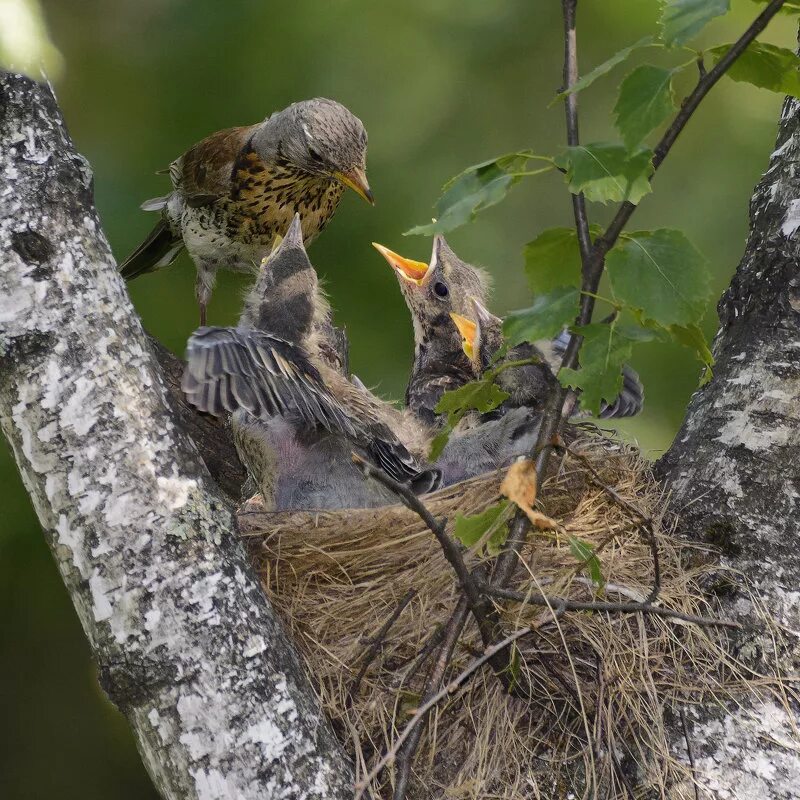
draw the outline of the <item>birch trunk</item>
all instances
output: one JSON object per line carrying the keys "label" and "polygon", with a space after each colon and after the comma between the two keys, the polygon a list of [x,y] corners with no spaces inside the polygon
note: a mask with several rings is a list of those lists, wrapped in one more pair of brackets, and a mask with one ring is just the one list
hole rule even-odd
{"label": "birch trunk", "polygon": [[130,721],[144,762],[160,794],[171,800],[229,798],[350,798],[352,770],[320,709],[300,663],[248,565],[226,504],[168,404],[164,382],[116,268],[93,205],[92,176],[88,164],[74,149],[50,90],[22,76],[0,75],[0,422],[92,648],[103,688]]}
{"label": "birch trunk", "polygon": [[[800,717],[797,695],[800,662],[800,356],[800,101],[790,97],[784,104],[777,143],[768,168],[751,201],[751,228],[743,259],[718,308],[721,325],[714,344],[716,363],[713,381],[693,396],[682,429],[656,468],[673,492],[673,505],[681,516],[681,531],[687,537],[716,544],[722,549],[724,563],[740,573],[742,582],[723,598],[724,613],[744,625],[735,643],[735,654],[750,668],[763,674],[784,676],[785,700],[766,695],[724,709],[708,706],[690,709],[688,721],[700,783],[709,797],[748,800],[796,800],[800,795],[800,747],[797,727]],[[682,733],[675,732],[676,749],[685,752]],[[762,608],[752,603],[750,592]]]}

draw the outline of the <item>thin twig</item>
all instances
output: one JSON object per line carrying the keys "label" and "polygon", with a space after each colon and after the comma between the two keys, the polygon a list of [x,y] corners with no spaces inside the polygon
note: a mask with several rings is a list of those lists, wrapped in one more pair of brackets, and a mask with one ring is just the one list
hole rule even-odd
{"label": "thin twig", "polygon": [[[426,683],[421,702],[426,703],[438,692],[446,671],[450,663],[457,642],[463,630],[469,609],[466,599],[463,595],[446,625],[444,638],[433,669]],[[397,758],[398,766],[393,795],[393,800],[404,800],[415,753],[419,745],[427,723],[427,717],[417,725],[400,751]]]}
{"label": "thin twig", "polygon": [[410,589],[401,600],[392,614],[374,637],[370,646],[365,655],[358,673],[346,695],[345,708],[349,708],[371,663],[377,655],[384,643],[388,632],[417,593],[415,589]]}
{"label": "thin twig", "polygon": [[[441,546],[444,555],[454,571],[466,598],[470,610],[477,624],[484,646],[488,647],[496,641],[495,624],[488,615],[489,604],[479,591],[475,577],[467,570],[461,551],[452,537],[447,534],[444,524],[437,521],[422,501],[413,492],[409,487],[396,481],[381,470],[374,467],[356,454],[352,453],[353,460],[364,471],[365,475],[374,479],[393,492],[408,508],[416,513],[434,535]],[[492,657],[492,667],[504,686],[508,689],[510,685],[506,671],[508,665],[501,656]],[[521,694],[519,687],[514,694]]]}
{"label": "thin twig", "polygon": [[737,629],[741,627],[737,622],[693,615],[646,603],[627,602],[576,601],[539,594],[528,594],[488,584],[481,584],[480,589],[490,595],[498,598],[526,604],[541,606],[561,606],[568,611],[585,611],[619,613],[641,613],[698,624],[702,626],[721,627]]}
{"label": "thin twig", "polygon": [[[517,630],[496,644],[487,648],[483,655],[471,662],[462,672],[419,707],[387,752],[377,763],[363,780],[356,784],[354,800],[360,800],[364,792],[385,766],[395,758],[400,748],[427,713],[444,698],[453,693],[482,666],[489,662],[493,657],[530,632],[532,626]],[[555,609],[551,608],[552,615],[556,616],[563,612],[558,603],[554,603]],[[549,617],[538,622],[537,627],[547,622]]]}
{"label": "thin twig", "polygon": [[687,748],[687,753],[692,773],[692,779],[695,797],[695,800],[700,800],[700,796],[699,787],[697,783],[697,776],[694,755],[685,715],[683,708],[679,705],[678,711]]}

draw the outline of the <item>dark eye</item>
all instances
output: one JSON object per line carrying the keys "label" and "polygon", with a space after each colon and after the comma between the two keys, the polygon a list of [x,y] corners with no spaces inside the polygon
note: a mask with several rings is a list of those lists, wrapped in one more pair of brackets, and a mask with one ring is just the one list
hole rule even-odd
{"label": "dark eye", "polygon": [[309,147],[308,151],[313,161],[318,163],[322,163],[323,159],[319,152],[313,148]]}
{"label": "dark eye", "polygon": [[444,298],[448,296],[449,290],[446,284],[442,282],[436,282],[433,287],[436,295],[440,298]]}

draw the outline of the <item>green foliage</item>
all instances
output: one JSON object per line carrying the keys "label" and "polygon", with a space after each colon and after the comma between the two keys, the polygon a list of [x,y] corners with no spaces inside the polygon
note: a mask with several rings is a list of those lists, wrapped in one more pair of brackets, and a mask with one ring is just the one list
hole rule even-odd
{"label": "green foliage", "polygon": [[634,51],[654,44],[652,36],[646,36],[629,46],[619,51],[585,75],[579,78],[569,90],[560,92],[550,104],[551,105],[558,100],[566,97],[571,94],[578,92],[586,88],[592,84],[599,78],[607,74],[615,67],[626,60]]}
{"label": "green foliage", "polygon": [[510,396],[493,382],[493,375],[489,373],[479,380],[469,382],[458,388],[444,393],[435,407],[436,413],[447,413],[447,422],[443,430],[436,435],[431,444],[428,458],[432,463],[438,459],[447,443],[454,428],[467,412],[475,410],[481,413],[486,413],[498,407]]}
{"label": "green foliage", "polygon": [[642,231],[624,234],[607,256],[606,263],[614,297],[636,312],[643,323],[653,322],[666,328],[672,325],[685,326],[700,322],[710,295],[710,278],[706,260],[679,230],[659,229],[654,231]]}
{"label": "green foliage", "polygon": [[580,369],[560,369],[558,376],[562,385],[581,390],[580,401],[581,407],[596,416],[600,414],[601,401],[611,402],[618,396],[622,388],[622,365],[631,358],[634,343],[650,340],[654,337],[653,333],[641,327],[629,325],[620,325],[614,320],[610,324],[594,323],[575,329],[584,339],[579,354]]}
{"label": "green foliage", "polygon": [[569,545],[572,555],[588,570],[591,581],[599,588],[602,588],[605,583],[605,579],[602,572],[601,564],[592,545],[585,541],[574,536],[569,536]]}
{"label": "green foliage", "polygon": [[566,326],[574,322],[578,309],[579,289],[572,287],[559,287],[546,294],[538,295],[530,308],[510,313],[504,321],[503,329],[510,345],[514,346],[523,342],[534,342],[540,339],[549,339],[555,336]]}
{"label": "green foliage", "polygon": [[[572,286],[579,288],[581,284],[581,257],[577,235],[574,228],[551,228],[543,232],[524,247],[525,270],[530,287],[534,294],[549,292],[557,287]],[[593,238],[601,233],[600,226],[592,225],[589,230]]]}
{"label": "green foliage", "polygon": [[444,185],[442,194],[435,206],[436,220],[430,223],[416,226],[406,231],[405,235],[429,235],[448,232],[473,220],[478,212],[494,205],[504,199],[509,189],[524,177],[549,171],[553,165],[538,170],[526,171],[527,162],[532,159],[550,161],[548,157],[534,156],[529,150],[505,155],[469,167]]}
{"label": "green foliage", "polygon": [[653,174],[652,151],[641,147],[631,154],[622,144],[608,143],[595,143],[567,148],[565,152],[556,158],[556,165],[565,170],[570,191],[575,194],[583,192],[587,200],[605,203],[611,201],[629,201],[636,204],[651,190],[649,178]]}
{"label": "green foliage", "polygon": [[618,98],[614,111],[617,127],[627,148],[631,151],[644,140],[647,135],[672,115],[675,109],[672,79],[675,71],[652,65],[646,64],[638,67],[627,76],[621,84]]}
{"label": "green foliage", "polygon": [[684,44],[698,34],[712,18],[723,15],[730,10],[730,0],[665,0],[660,20],[662,40],[669,46],[680,45]]}
{"label": "green foliage", "polygon": [[[760,42],[753,42],[736,60],[727,71],[725,75],[735,81],[744,82],[782,94],[789,94],[800,98],[800,58],[791,50]],[[719,61],[732,45],[728,44],[713,48],[709,51],[715,63]]]}
{"label": "green foliage", "polygon": [[700,325],[692,324],[687,326],[672,325],[667,330],[672,339],[694,351],[698,358],[705,367],[699,385],[704,385],[713,377],[712,368],[714,364],[714,358]]}
{"label": "green foliage", "polygon": [[476,515],[466,515],[456,514],[453,534],[465,547],[474,547],[485,535],[489,534],[485,544],[487,551],[490,555],[498,555],[508,535],[508,522],[510,503],[505,499]]}

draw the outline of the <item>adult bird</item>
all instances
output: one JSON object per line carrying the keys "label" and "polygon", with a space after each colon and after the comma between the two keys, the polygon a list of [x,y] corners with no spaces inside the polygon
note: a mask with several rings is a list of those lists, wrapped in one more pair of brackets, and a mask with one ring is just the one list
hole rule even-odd
{"label": "adult bird", "polygon": [[257,282],[248,295],[238,328],[200,328],[189,340],[183,387],[189,400],[200,410],[215,414],[231,411],[234,439],[242,459],[270,509],[373,507],[397,501],[395,497],[376,482],[368,481],[350,457],[354,451],[418,493],[436,488],[441,474],[425,463],[421,453],[429,436],[410,415],[406,416],[342,374],[339,362],[329,357],[330,311],[303,245],[300,219],[298,214],[280,244],[263,264]]}
{"label": "adult bird", "polygon": [[143,203],[143,210],[160,212],[161,218],[147,238],[119,267],[125,280],[171,265],[184,248],[198,268],[195,292],[200,312],[200,325],[205,325],[207,307],[219,267],[239,271],[255,271],[276,240],[286,232],[295,214],[300,214],[303,239],[308,245],[324,228],[333,215],[347,186],[369,203],[375,203],[366,176],[367,133],[361,121],[340,103],[322,97],[295,103],[255,125],[226,129],[210,135],[171,163],[168,170],[174,191]]}

